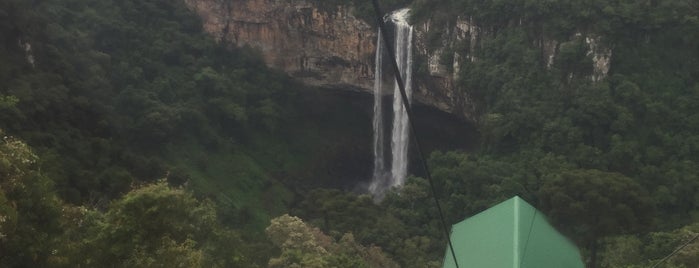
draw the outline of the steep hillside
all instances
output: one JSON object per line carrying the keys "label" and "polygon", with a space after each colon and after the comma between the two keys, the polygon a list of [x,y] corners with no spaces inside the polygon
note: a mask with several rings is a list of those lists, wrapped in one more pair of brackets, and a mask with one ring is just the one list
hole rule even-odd
{"label": "steep hillside", "polygon": [[[691,1],[561,1],[536,2],[524,1],[464,1],[415,1],[411,3],[413,24],[418,28],[417,40],[418,100],[476,121],[482,134],[481,152],[469,154],[449,153],[433,164],[438,168],[453,167],[435,177],[445,180],[441,193],[453,214],[452,222],[481,209],[502,197],[517,194],[527,197],[550,214],[560,227],[577,241],[586,254],[590,267],[601,263],[598,254],[601,241],[617,235],[633,233],[640,237],[651,230],[666,230],[695,222],[698,206],[695,192],[699,188],[696,139],[699,132],[694,117],[697,106],[699,58],[697,31],[699,27],[699,8]],[[339,9],[318,5],[311,1],[295,1],[284,4],[303,6],[313,11],[309,21],[328,21],[335,9],[370,22],[362,3],[351,2]],[[280,9],[279,16],[258,15],[273,25],[277,19],[304,13],[293,7]],[[253,47],[275,47],[271,44],[253,37],[243,42]],[[212,17],[204,18],[214,21],[236,20],[235,12],[225,13],[224,19]],[[286,30],[290,32],[304,32],[307,26],[299,23]],[[617,205],[618,210],[591,212],[612,204]],[[574,208],[585,208],[575,215],[564,212]],[[618,199],[630,192],[634,198]],[[335,82],[318,78],[322,83],[331,84]],[[483,173],[491,164],[493,173]],[[318,55],[331,55],[334,51],[329,50]],[[279,3],[267,2],[272,9]],[[462,187],[480,189],[478,193]],[[587,221],[585,217],[605,220]],[[300,39],[315,44],[314,39]]]}

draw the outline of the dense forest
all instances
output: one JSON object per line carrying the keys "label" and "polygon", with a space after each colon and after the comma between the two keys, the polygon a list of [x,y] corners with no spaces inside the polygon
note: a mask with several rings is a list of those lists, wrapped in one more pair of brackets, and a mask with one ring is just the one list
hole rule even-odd
{"label": "dense forest", "polygon": [[[371,175],[353,173],[357,165],[370,166],[372,160],[362,160],[370,145],[367,130],[355,126],[369,123],[371,114],[355,111],[352,101],[329,101],[328,90],[308,87],[275,70],[268,69],[255,49],[221,44],[202,31],[201,20],[181,1],[151,0],[0,0],[0,267],[440,267],[446,246],[427,180],[416,175],[379,202],[351,187],[354,178]],[[699,4],[690,0],[546,0],[420,0],[381,2],[387,9],[411,5],[414,23],[432,21],[431,38],[443,38],[458,18],[468,17],[484,31],[477,45],[466,39],[449,46],[446,60],[462,57],[456,88],[478,104],[478,146],[470,150],[433,150],[428,159],[437,193],[450,225],[517,194],[545,213],[556,227],[577,243],[589,267],[650,267],[699,232]],[[592,58],[582,36],[596,36],[613,51],[608,75],[593,80]],[[668,260],[664,267],[698,267],[699,244],[693,243]],[[352,5],[359,17],[371,21],[370,1],[321,1],[324,9],[340,3]],[[559,40],[561,50],[550,65],[541,56],[540,40]],[[428,131],[420,139],[431,140]]]}

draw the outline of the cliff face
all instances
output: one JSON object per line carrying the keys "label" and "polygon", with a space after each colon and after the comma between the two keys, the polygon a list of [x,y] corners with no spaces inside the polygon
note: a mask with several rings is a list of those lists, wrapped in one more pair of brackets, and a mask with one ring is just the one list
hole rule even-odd
{"label": "cliff face", "polygon": [[[428,34],[431,27],[445,27],[442,25],[436,26],[429,20],[415,26],[417,38],[415,46],[418,54],[422,56],[427,62],[426,66],[429,78],[417,79],[416,99],[421,102],[430,104],[441,110],[464,117],[473,121],[477,121],[476,105],[470,97],[462,91],[461,92],[454,86],[454,82],[458,77],[460,62],[464,59],[471,61],[477,60],[472,55],[478,40],[478,29],[470,20],[458,18],[453,27],[446,27],[446,33],[436,48],[430,49]],[[467,55],[460,55],[456,50],[452,62],[445,62],[442,58],[446,49],[467,39],[470,45],[468,49]]]}
{"label": "cliff face", "polygon": [[[376,30],[363,21],[353,16],[351,8],[340,6],[330,10],[321,9],[308,0],[185,0],[189,7],[202,17],[205,30],[220,41],[240,46],[248,46],[260,50],[267,65],[284,71],[305,83],[318,86],[351,89],[370,92],[373,86]],[[429,20],[415,26],[415,46],[418,58],[426,62],[424,69],[415,79],[414,96],[416,101],[459,116],[472,121],[477,121],[476,103],[465,93],[454,86],[461,65],[478,60],[474,55],[482,37],[486,35],[471,18],[459,17],[450,26],[435,25]],[[597,81],[605,77],[608,71],[612,51],[602,46],[596,36],[584,36],[588,49],[588,54],[593,60],[593,73],[590,79]],[[561,45],[569,40],[547,40],[543,37],[538,45],[548,68],[552,66]],[[428,44],[430,27],[442,27],[446,33],[436,47]],[[443,58],[448,49],[454,52],[451,62],[445,62]],[[452,49],[463,44],[469,45],[458,49]],[[577,33],[572,40],[583,36]]]}
{"label": "cliff face", "polygon": [[233,43],[238,46],[249,46],[260,50],[268,66],[280,69],[308,84],[334,87],[338,86],[362,89],[370,89],[372,85],[375,43],[375,32],[370,26],[351,15],[351,11],[341,6],[333,11],[322,11],[307,1],[263,0],[184,0],[187,4],[203,18],[204,29],[221,41]]}
{"label": "cliff face", "polygon": [[[268,66],[280,69],[305,83],[317,86],[351,88],[357,90],[369,92],[373,90],[376,30],[363,21],[353,16],[350,8],[339,6],[331,11],[320,9],[307,0],[184,0],[188,5],[202,17],[205,31],[211,34],[220,41],[234,44],[238,46],[249,46],[260,50],[264,59]],[[474,118],[465,98],[454,93],[451,74],[444,72],[430,71],[431,75],[417,80],[417,87],[414,98],[419,102],[468,119]],[[438,64],[429,69],[445,69]],[[423,51],[423,56],[427,55],[428,51]]]}
{"label": "cliff face", "polygon": [[[432,21],[428,20],[416,26],[417,37],[416,42],[418,53],[426,58],[428,71],[430,79],[418,80],[418,99],[444,110],[477,121],[478,117],[477,104],[465,92],[454,86],[453,82],[459,79],[460,67],[471,62],[477,62],[476,51],[481,47],[481,39],[487,37],[489,33],[480,28],[471,17],[457,17],[451,25],[433,25]],[[600,36],[592,35],[584,35],[578,32],[572,35],[566,40],[557,40],[541,36],[537,43],[533,45],[541,50],[541,56],[549,70],[553,67],[554,62],[560,51],[561,45],[577,42],[582,39],[587,47],[587,55],[592,61],[592,72],[589,77],[594,83],[607,77],[609,71],[612,54],[612,49],[602,43]],[[429,40],[428,34],[431,27],[440,27],[445,32],[437,46],[428,44]],[[444,61],[444,55],[448,49],[454,54],[449,57],[450,61]]]}

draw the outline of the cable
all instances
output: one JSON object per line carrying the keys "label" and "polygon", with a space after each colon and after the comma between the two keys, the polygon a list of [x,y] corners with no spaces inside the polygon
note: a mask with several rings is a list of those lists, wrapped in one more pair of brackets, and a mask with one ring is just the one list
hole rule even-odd
{"label": "cable", "polygon": [[[429,168],[423,154],[421,146],[417,137],[417,133],[412,118],[413,118],[410,104],[405,90],[405,86],[401,76],[399,68],[395,57],[395,53],[391,41],[388,37],[385,23],[382,17],[383,13],[379,5],[378,0],[372,0],[377,19],[378,25],[391,60],[390,62],[394,70],[396,81],[399,87],[404,108],[405,108],[411,132],[411,135],[415,144],[418,156],[420,158],[423,169],[424,170],[431,189],[432,195],[436,205],[440,219],[441,225],[448,242],[449,248],[455,264],[456,268],[459,268],[458,262],[446,223],[436,192]],[[380,66],[376,66],[376,68],[380,68]]]}
{"label": "cable", "polygon": [[519,268],[520,267],[521,267],[526,255],[529,242],[533,228],[535,220],[538,210],[534,209],[534,213],[531,220],[530,225],[530,226],[525,243],[522,255],[520,258]]}
{"label": "cable", "polygon": [[653,268],[657,267],[661,264],[666,261],[673,256],[679,252],[687,246],[699,238],[699,234],[698,234],[693,238],[691,239],[680,247],[678,248],[670,254],[662,259],[657,263],[650,268]]}

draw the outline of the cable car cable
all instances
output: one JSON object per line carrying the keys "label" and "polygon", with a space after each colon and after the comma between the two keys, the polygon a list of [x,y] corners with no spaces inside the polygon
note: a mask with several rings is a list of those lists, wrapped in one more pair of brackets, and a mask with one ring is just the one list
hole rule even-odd
{"label": "cable car cable", "polygon": [[[390,62],[392,66],[399,89],[404,107],[406,111],[411,132],[418,156],[421,161],[422,167],[425,173],[430,186],[431,192],[437,208],[442,228],[446,237],[453,260],[456,268],[459,268],[458,262],[446,223],[436,192],[429,168],[423,154],[422,150],[413,121],[412,111],[405,89],[405,85],[401,77],[400,71],[397,63],[395,53],[391,41],[388,37],[388,34],[385,23],[383,19],[383,13],[379,5],[378,0],[372,0],[374,8],[377,18],[377,22],[387,50],[390,57]],[[380,66],[376,66],[375,68],[380,68]]]}

